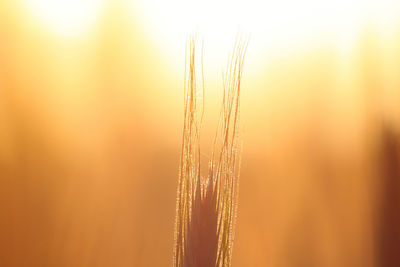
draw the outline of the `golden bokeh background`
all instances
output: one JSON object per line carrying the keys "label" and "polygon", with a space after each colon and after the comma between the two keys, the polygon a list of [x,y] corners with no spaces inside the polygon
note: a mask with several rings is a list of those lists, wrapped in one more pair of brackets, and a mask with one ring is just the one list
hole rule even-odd
{"label": "golden bokeh background", "polygon": [[[184,36],[178,31],[164,32],[163,21],[170,28],[185,22],[168,23],[176,14],[165,11],[166,15],[149,27],[154,15],[139,1],[87,0],[83,1],[1,0],[0,8],[0,266],[171,266],[176,192],[183,113]],[[314,19],[300,24],[310,14],[318,14],[319,7],[329,11],[331,1],[324,1],[316,8],[307,0],[301,8],[292,1],[285,1],[279,8],[288,10],[279,21],[256,21],[257,29],[252,33],[243,76],[241,115],[243,149],[239,204],[233,260],[233,266],[396,267],[400,264],[400,5],[389,1],[358,1],[350,11],[344,3],[328,21],[339,24],[330,28]],[[219,60],[208,59],[205,64],[206,84],[206,101],[203,155],[206,161],[214,131],[222,89],[220,75],[222,66]],[[297,23],[292,17],[297,11],[309,10]],[[205,39],[205,47],[213,47],[213,38]],[[221,52],[206,52],[205,57]],[[228,42],[226,52],[234,45]]]}

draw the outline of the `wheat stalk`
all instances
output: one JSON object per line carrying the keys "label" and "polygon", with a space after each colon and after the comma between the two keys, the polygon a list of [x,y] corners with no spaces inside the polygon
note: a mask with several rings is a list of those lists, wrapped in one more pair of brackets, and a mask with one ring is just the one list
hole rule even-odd
{"label": "wheat stalk", "polygon": [[[237,39],[232,55],[228,62],[228,67],[224,77],[224,91],[220,118],[206,177],[200,175],[200,131],[204,105],[204,97],[200,106],[198,94],[195,63],[196,45],[196,36],[191,37],[186,54],[185,74],[184,95],[184,120],[176,210],[174,255],[173,264],[177,267],[197,267],[230,266],[231,262],[234,236],[234,226],[236,218],[240,159],[239,128],[240,91],[244,57],[248,42],[241,37]],[[201,91],[204,96],[204,89],[202,85]]]}

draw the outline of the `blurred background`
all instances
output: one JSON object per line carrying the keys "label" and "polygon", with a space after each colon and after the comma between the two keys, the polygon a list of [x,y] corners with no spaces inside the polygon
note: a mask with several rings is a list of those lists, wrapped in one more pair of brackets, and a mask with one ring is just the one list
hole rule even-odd
{"label": "blurred background", "polygon": [[215,131],[222,90],[222,74],[237,31],[251,33],[242,86],[241,122],[243,147],[239,205],[232,266],[399,267],[400,260],[400,4],[395,1],[253,1],[63,0],[1,0],[0,5],[0,266],[171,266],[176,193],[183,115],[183,86],[185,62],[185,39],[194,27],[199,31],[204,44],[205,102],[205,121],[203,129],[203,158],[207,160]]}

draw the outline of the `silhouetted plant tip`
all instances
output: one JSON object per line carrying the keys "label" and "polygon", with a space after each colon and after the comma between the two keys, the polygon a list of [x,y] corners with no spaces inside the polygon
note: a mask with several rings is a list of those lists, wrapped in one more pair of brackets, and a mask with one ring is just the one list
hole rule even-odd
{"label": "silhouetted plant tip", "polygon": [[249,39],[238,36],[223,79],[223,95],[221,112],[206,177],[200,173],[200,131],[204,108],[204,97],[200,100],[197,93],[204,93],[203,61],[201,57],[201,74],[202,86],[198,92],[196,65],[196,36],[192,35],[189,41],[186,50],[184,93],[184,118],[181,153],[176,209],[174,254],[173,265],[177,267],[195,267],[230,266],[231,262],[234,237],[234,232],[237,210],[240,158],[239,125],[241,79],[245,54]]}

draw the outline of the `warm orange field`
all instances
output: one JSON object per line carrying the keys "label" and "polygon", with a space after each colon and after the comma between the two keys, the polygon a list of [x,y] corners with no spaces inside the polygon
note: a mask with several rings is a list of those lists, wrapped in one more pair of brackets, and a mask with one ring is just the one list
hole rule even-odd
{"label": "warm orange field", "polygon": [[[105,1],[105,7],[84,31],[76,35],[54,30],[51,20],[40,21],[22,1],[2,0],[0,4],[0,266],[59,267],[172,266],[176,193],[183,122],[184,49],[173,50],[171,41],[163,51],[163,39],[150,34],[144,22],[121,1]],[[315,32],[316,39],[307,38],[297,45],[297,39],[289,38],[283,46],[285,33],[265,53],[260,48],[268,38],[259,38],[262,31],[252,34],[245,63],[242,88],[241,123],[243,147],[238,214],[232,266],[299,267],[400,267],[400,212],[400,19],[381,24],[365,20],[351,38],[341,43],[338,36]],[[222,84],[219,74],[222,66],[216,64],[206,69],[205,117],[202,143],[204,160],[208,159],[220,104]]]}

